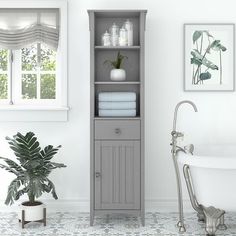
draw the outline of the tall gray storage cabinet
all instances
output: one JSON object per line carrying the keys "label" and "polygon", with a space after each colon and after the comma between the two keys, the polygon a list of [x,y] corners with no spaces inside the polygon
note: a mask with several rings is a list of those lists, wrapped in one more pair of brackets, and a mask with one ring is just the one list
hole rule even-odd
{"label": "tall gray storage cabinet", "polygon": [[[93,226],[94,216],[99,214],[123,213],[140,215],[143,226],[145,222],[144,193],[144,109],[144,45],[146,10],[88,10],[90,30],[90,45],[91,107],[91,137],[90,178],[91,182],[90,195],[90,224]],[[98,94],[101,92],[136,92],[136,117],[100,117],[98,109]],[[101,36],[114,22],[121,26],[128,18],[133,24],[133,46],[102,46],[101,41]],[[114,59],[119,51],[123,55],[129,58],[123,62],[123,67],[126,72],[126,80],[119,82],[110,81],[110,69],[104,65],[104,61],[108,59]]]}

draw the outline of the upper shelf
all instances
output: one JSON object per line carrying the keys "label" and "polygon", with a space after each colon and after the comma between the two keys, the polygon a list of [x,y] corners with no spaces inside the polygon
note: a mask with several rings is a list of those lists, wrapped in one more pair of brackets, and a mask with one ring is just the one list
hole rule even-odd
{"label": "upper shelf", "polygon": [[139,50],[140,48],[140,46],[95,46],[95,49],[98,50]]}

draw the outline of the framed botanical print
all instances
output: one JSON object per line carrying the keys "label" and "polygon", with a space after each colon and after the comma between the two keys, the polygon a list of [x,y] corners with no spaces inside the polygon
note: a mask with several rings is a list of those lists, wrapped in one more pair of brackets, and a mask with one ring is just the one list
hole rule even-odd
{"label": "framed botanical print", "polygon": [[234,91],[234,78],[235,64],[234,60],[235,50],[235,24],[184,24],[184,74],[185,72],[184,81],[184,87],[185,91]]}

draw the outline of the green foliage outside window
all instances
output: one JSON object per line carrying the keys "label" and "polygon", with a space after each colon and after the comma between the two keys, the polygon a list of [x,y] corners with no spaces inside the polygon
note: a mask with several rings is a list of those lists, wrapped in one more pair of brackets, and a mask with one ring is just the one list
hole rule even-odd
{"label": "green foliage outside window", "polygon": [[7,75],[5,74],[0,74],[0,99],[7,99],[7,94],[8,96],[7,89],[8,91],[7,82]]}
{"label": "green foliage outside window", "polygon": [[7,73],[8,66],[7,64],[8,58],[8,54],[7,50],[0,50],[0,99],[7,99],[7,92],[8,88],[7,83],[8,78],[6,73]]}
{"label": "green foliage outside window", "polygon": [[56,88],[56,78],[54,74],[44,74],[42,75],[41,76],[41,88],[40,95],[41,99],[55,99],[56,95],[55,86]]}
{"label": "green foliage outside window", "polygon": [[22,75],[22,97],[25,99],[36,99],[37,97],[37,78],[36,74],[26,74]]}
{"label": "green foliage outside window", "polygon": [[0,50],[0,72],[5,71],[7,71],[7,67],[8,55],[8,51],[3,49],[4,50]]}

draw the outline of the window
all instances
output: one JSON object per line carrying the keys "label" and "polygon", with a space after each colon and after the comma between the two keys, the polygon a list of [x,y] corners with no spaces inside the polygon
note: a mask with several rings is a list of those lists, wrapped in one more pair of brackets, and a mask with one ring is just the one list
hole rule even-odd
{"label": "window", "polygon": [[[23,104],[29,103],[40,104],[54,102],[57,96],[56,91],[56,83],[57,75],[56,70],[57,64],[56,51],[48,47],[46,44],[36,43],[18,50],[8,50],[4,49],[0,50],[0,98],[2,102],[7,103],[7,101],[14,101],[15,104]],[[12,90],[8,89],[11,85]]]}
{"label": "window", "polygon": [[68,114],[67,99],[67,0],[53,0],[43,1],[39,0],[29,1],[24,0],[20,1],[16,0],[1,0],[0,3],[0,121],[67,121]]}
{"label": "window", "polygon": [[59,67],[63,68],[63,60],[62,45],[60,32],[61,18],[59,8],[4,8],[0,8],[0,104],[21,105],[53,105],[62,106],[66,104],[62,97],[66,98],[65,91],[63,93],[63,85],[66,85],[63,77],[67,74]]}

